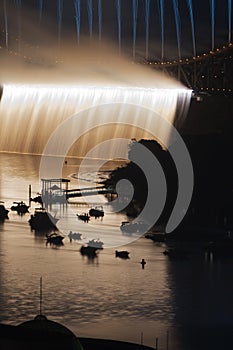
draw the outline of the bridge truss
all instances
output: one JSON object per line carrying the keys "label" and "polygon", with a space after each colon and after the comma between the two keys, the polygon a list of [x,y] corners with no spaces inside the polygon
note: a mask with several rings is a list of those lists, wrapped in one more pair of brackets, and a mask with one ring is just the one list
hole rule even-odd
{"label": "bridge truss", "polygon": [[162,71],[166,74],[177,79],[189,88],[196,92],[218,93],[221,92],[225,94],[233,94],[233,44],[230,44],[219,49],[190,58],[164,62],[152,61],[145,61],[144,63],[158,70]]}

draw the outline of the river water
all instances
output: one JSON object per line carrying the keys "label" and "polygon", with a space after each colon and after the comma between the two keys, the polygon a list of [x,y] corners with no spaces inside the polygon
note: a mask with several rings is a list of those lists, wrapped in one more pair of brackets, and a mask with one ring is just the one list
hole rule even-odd
{"label": "river water", "polygon": [[[0,322],[17,325],[21,322],[31,319],[39,312],[39,279],[43,276],[43,312],[50,319],[61,323],[69,328],[78,336],[108,338],[134,342],[154,346],[156,337],[159,339],[159,350],[211,349],[227,348],[232,341],[231,331],[233,324],[233,281],[232,276],[233,260],[218,261],[207,260],[202,252],[195,251],[187,261],[172,261],[162,254],[165,247],[144,238],[136,238],[130,243],[128,237],[122,237],[119,227],[122,221],[128,219],[121,213],[107,212],[102,221],[92,219],[88,224],[74,220],[76,213],[90,209],[76,204],[71,205],[74,215],[64,215],[56,208],[56,214],[63,217],[61,228],[66,235],[70,229],[82,233],[82,242],[70,241],[66,236],[63,247],[46,246],[44,235],[37,235],[31,231],[28,221],[34,210],[34,203],[28,214],[21,216],[11,211],[8,219],[0,227]],[[0,159],[0,198],[8,209],[16,201],[21,200],[28,201],[28,187],[31,183],[33,196],[41,190],[39,175],[39,156],[2,153]],[[90,260],[80,255],[80,243],[84,243],[91,238],[100,238],[108,243],[108,247],[100,251],[96,259]],[[71,159],[64,168],[64,177],[69,177],[71,181],[70,187],[77,187],[76,179],[69,176],[77,172],[79,160]],[[130,259],[124,260],[115,257],[115,249],[127,249],[130,253]],[[143,257],[147,263],[144,270],[140,262]],[[107,164],[111,168],[117,164]]]}

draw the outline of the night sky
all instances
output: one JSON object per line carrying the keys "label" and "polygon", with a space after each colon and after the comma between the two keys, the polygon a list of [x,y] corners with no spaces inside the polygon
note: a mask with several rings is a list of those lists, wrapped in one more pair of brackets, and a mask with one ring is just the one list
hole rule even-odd
{"label": "night sky", "polygon": [[[231,34],[231,15],[229,18],[229,5],[232,1],[224,0],[197,0],[193,1],[185,0],[180,1],[167,0],[161,1],[164,5],[164,16],[160,17],[160,0],[138,0],[135,43],[137,57],[144,57],[146,53],[146,39],[148,35],[149,58],[161,58],[162,42],[164,46],[164,59],[177,58],[179,49],[182,57],[193,55],[193,46],[195,41],[197,54],[211,50],[212,46],[219,47],[227,43]],[[59,44],[68,43],[73,46],[77,45],[77,29],[75,19],[75,8],[73,0],[60,1],[56,0],[23,0],[19,1],[5,0],[5,12],[4,8],[4,0],[1,0],[1,42],[3,47],[5,39],[6,17],[9,42],[9,46],[13,46],[17,37],[35,45],[44,45],[50,37],[56,45],[60,35]],[[98,0],[80,0],[80,34],[81,42],[87,40],[91,30],[93,38],[98,39],[100,22],[101,22],[101,34],[102,40],[107,40],[116,46],[118,46],[120,36],[122,52],[132,56],[133,36],[133,4],[132,0],[117,1],[113,0],[102,0],[101,21],[99,21]],[[193,14],[194,42],[192,34],[192,25],[188,4],[192,2]],[[178,11],[175,16],[174,3],[178,3]],[[146,16],[146,3],[149,4],[149,14]],[[162,19],[163,18],[164,33],[162,36]],[[88,3],[92,5],[88,11]],[[211,11],[211,4],[215,5]],[[177,36],[177,27],[179,32]]]}

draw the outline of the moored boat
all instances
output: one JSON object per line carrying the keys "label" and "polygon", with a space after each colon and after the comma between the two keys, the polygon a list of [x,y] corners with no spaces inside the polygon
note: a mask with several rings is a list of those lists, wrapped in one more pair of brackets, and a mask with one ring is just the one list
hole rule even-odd
{"label": "moored boat", "polygon": [[82,221],[87,222],[90,220],[90,215],[89,217],[88,213],[84,213],[82,214],[77,214],[78,219]]}
{"label": "moored boat", "polygon": [[0,221],[5,221],[3,220],[8,219],[8,216],[9,210],[6,209],[3,203],[5,202],[0,202]]}
{"label": "moored boat", "polygon": [[93,247],[89,246],[83,246],[85,245],[81,246],[80,251],[81,255],[86,256],[91,259],[95,258],[96,256],[97,258],[97,252],[98,248]]}
{"label": "moored boat", "polygon": [[123,259],[129,259],[129,252],[127,251],[120,251],[116,250],[115,252],[115,256]]}
{"label": "moored boat", "polygon": [[46,243],[57,245],[63,245],[63,240],[65,237],[61,235],[56,232],[52,232],[52,233],[46,235],[47,238]]}
{"label": "moored boat", "polygon": [[52,230],[57,229],[56,225],[59,219],[58,219],[54,217],[49,213],[47,212],[45,208],[36,208],[34,213],[29,220],[29,223],[32,229],[35,230],[41,231]]}
{"label": "moored boat", "polygon": [[29,206],[27,205],[22,201],[18,202],[12,202],[17,205],[12,205],[11,208],[12,211],[16,211],[19,214],[24,214],[28,212],[28,210]]}
{"label": "moored boat", "polygon": [[103,217],[104,217],[104,211],[102,206],[97,206],[95,207],[90,209],[89,211],[89,215],[96,218]]}

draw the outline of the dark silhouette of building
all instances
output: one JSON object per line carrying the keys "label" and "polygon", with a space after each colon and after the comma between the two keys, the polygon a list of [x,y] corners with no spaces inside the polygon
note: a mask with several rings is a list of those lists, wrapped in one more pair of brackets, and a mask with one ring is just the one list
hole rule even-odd
{"label": "dark silhouette of building", "polygon": [[115,350],[119,349],[124,350],[152,350],[152,348],[146,346],[130,343],[104,339],[82,338],[78,338],[66,327],[59,323],[49,320],[46,316],[39,314],[34,319],[22,323],[17,326],[0,324],[0,349],[3,350],[74,350]]}

